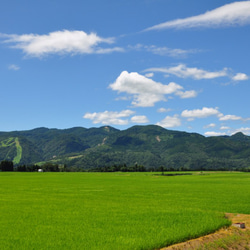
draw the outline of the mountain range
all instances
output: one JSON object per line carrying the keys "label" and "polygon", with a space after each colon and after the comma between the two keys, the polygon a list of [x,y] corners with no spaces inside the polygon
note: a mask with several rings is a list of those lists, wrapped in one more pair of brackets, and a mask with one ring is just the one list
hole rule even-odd
{"label": "mountain range", "polygon": [[105,126],[98,128],[86,128],[78,127],[67,129],[59,129],[37,128],[32,130],[7,132],[0,132],[0,161],[7,160],[13,161],[15,165],[30,164],[41,164],[46,162],[50,162],[58,164],[66,164],[70,167],[74,167],[86,169],[101,168],[105,166],[109,166],[126,164],[128,166],[137,164],[144,166],[148,169],[153,169],[163,166],[167,169],[183,169],[187,170],[206,169],[236,169],[249,168],[250,164],[250,137],[240,132],[230,136],[205,137],[200,134],[169,130],[156,125],[149,125],[145,126],[134,126],[124,130],[119,130],[109,126]]}

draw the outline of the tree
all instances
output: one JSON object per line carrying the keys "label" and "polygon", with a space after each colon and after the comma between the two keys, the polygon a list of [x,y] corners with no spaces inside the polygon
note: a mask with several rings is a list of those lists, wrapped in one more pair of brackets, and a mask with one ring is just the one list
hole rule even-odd
{"label": "tree", "polygon": [[13,171],[14,170],[14,166],[12,161],[11,161],[3,160],[5,161],[1,161],[0,165],[0,169],[3,171]]}
{"label": "tree", "polygon": [[17,167],[17,171],[22,172],[26,172],[27,170],[26,165],[21,165]]}
{"label": "tree", "polygon": [[42,164],[42,168],[44,171],[53,172],[59,172],[59,165],[58,164],[46,163],[43,165]]}

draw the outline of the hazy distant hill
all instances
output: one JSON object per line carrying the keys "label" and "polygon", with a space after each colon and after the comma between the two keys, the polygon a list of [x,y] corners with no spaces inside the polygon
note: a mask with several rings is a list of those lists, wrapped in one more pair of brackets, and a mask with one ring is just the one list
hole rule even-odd
{"label": "hazy distant hill", "polygon": [[124,164],[129,165],[139,164],[149,168],[153,168],[161,166],[171,169],[203,169],[201,168],[218,169],[245,168],[250,166],[250,137],[240,133],[231,136],[211,137],[205,137],[196,133],[191,133],[168,130],[155,125],[149,125],[147,126],[136,126],[121,131],[109,126],[88,129],[79,127],[61,130],[57,129],[39,128],[27,131],[0,132],[0,161],[5,160],[13,160],[16,165],[25,164],[31,164],[50,161],[84,168],[91,168]]}

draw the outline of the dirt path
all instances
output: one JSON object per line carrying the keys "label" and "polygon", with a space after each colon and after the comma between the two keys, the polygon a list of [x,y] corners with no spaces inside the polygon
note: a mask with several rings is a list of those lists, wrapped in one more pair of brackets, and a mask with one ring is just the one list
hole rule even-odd
{"label": "dirt path", "polygon": [[250,215],[242,214],[236,214],[226,213],[227,218],[231,220],[233,224],[238,223],[245,223],[245,228],[243,229],[233,226],[233,225],[228,228],[221,229],[216,232],[215,233],[185,242],[173,245],[169,247],[163,248],[160,250],[181,250],[196,249],[194,250],[200,249],[200,250],[204,249],[213,250],[218,249],[216,250],[225,249],[237,249],[241,250],[242,249],[247,250],[245,249],[250,249]]}

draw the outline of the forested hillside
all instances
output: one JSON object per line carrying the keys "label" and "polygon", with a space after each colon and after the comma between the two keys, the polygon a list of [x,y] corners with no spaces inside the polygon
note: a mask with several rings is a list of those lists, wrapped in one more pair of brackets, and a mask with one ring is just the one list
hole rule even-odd
{"label": "forested hillside", "polygon": [[28,165],[33,164],[49,162],[60,164],[67,164],[67,166],[88,169],[107,167],[122,165],[129,166],[140,165],[152,170],[161,166],[167,169],[189,170],[202,169],[245,169],[250,167],[250,137],[240,133],[231,136],[209,137],[205,137],[199,134],[168,130],[155,125],[150,125],[146,126],[135,126],[122,131],[109,126],[88,129],[79,127],[61,130],[57,129],[39,128],[27,131],[0,132],[0,161],[7,160],[13,161],[16,166],[24,164]]}

